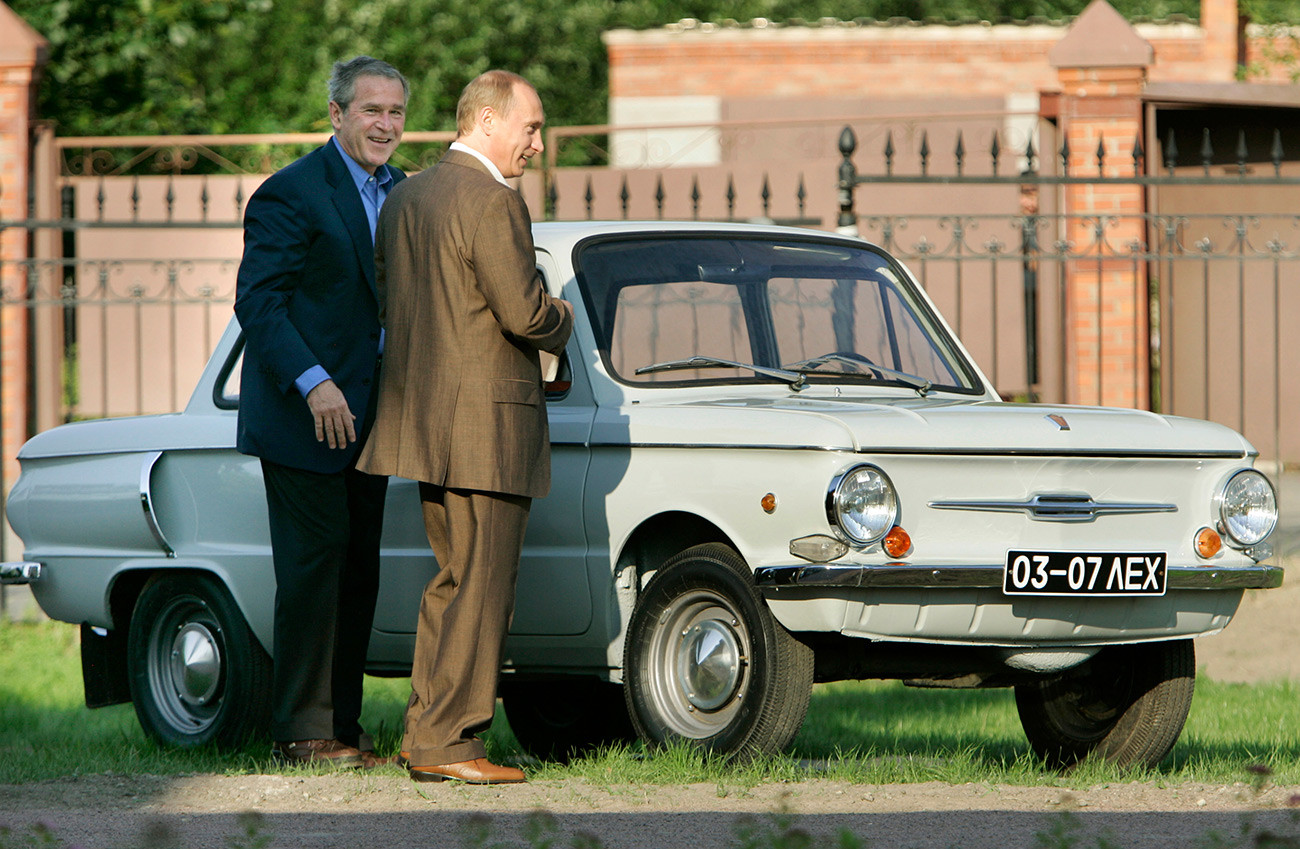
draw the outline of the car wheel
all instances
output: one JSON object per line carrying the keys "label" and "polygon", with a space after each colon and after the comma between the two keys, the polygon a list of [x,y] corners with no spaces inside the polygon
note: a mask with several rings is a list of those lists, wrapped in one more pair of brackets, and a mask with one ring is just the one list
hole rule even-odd
{"label": "car wheel", "polygon": [[629,715],[638,734],[652,746],[679,739],[690,741],[708,750],[741,759],[782,751],[794,738],[807,712],[813,681],[813,652],[777,623],[754,584],[751,571],[732,548],[714,543],[692,547],[667,560],[642,593],[631,617],[625,647],[625,688]]}
{"label": "car wheel", "polygon": [[1192,640],[1181,640],[1107,648],[1075,669],[1046,681],[1016,687],[1016,702],[1021,722],[1033,750],[1053,768],[1067,768],[1094,754],[1120,767],[1154,767],[1170,753],[1185,723],[1194,691],[1195,661]]}
{"label": "car wheel", "polygon": [[521,746],[527,753],[542,760],[567,762],[569,758],[611,744],[629,742],[637,737],[629,719],[622,686],[592,679],[538,681],[502,681],[500,694],[509,724]]}
{"label": "car wheel", "polygon": [[132,699],[141,726],[149,736],[161,744],[188,747],[204,745],[237,746],[265,731],[270,717],[271,659],[255,637],[222,583],[207,575],[159,573],[146,582],[132,614],[128,640],[128,667]]}

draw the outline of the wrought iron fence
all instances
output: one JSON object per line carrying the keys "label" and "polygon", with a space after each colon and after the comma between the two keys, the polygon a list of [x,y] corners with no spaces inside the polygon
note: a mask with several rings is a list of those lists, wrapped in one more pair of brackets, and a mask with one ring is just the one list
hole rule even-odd
{"label": "wrought iron fence", "polygon": [[[1282,375],[1297,353],[1285,330],[1300,312],[1294,194],[1267,208],[1238,207],[1212,211],[1167,202],[1172,189],[1250,185],[1295,192],[1294,141],[1275,133],[1264,153],[1247,150],[1245,139],[1226,153],[1200,138],[1189,175],[1170,134],[1160,150],[1165,174],[1145,174],[1146,154],[1137,140],[1123,153],[1132,176],[1104,176],[1116,156],[1101,144],[1086,170],[1064,143],[1044,158],[1033,147],[1043,128],[1005,145],[998,129],[968,147],[959,125],[942,125],[956,134],[948,173],[939,173],[926,126],[915,121],[902,141],[875,124],[882,157],[872,173],[858,174],[855,158],[863,158],[851,128],[835,131],[808,121],[780,145],[798,147],[839,135],[838,183],[796,166],[771,171],[747,164],[635,169],[565,167],[562,150],[523,186],[537,217],[751,219],[815,226],[836,215],[910,264],[974,355],[1006,396],[1065,401],[1079,369],[1090,371],[1097,396],[1123,383],[1134,405],[1219,420],[1245,431],[1266,453],[1292,463],[1300,456],[1300,438],[1284,413],[1298,402]],[[53,214],[0,223],[0,230],[22,230],[34,247],[27,259],[0,266],[0,306],[24,309],[35,338],[32,357],[62,364],[32,369],[34,407],[58,410],[53,419],[170,411],[181,407],[229,311],[240,248],[242,209],[262,173],[328,138],[324,133],[298,136],[58,140],[57,187],[35,187],[59,198]],[[1065,355],[1072,332],[1066,309],[1070,288],[1103,279],[1118,264],[1126,266],[1140,304],[1123,344],[1144,370],[1115,373],[1107,362],[1117,343],[1101,341],[1095,356],[1082,367]],[[1062,213],[1062,193],[1080,186],[1137,185],[1154,201],[1146,211],[1086,216]],[[407,133],[401,167],[420,168],[438,156],[451,135]],[[609,145],[617,127],[558,130],[547,144]],[[1108,302],[1100,296],[1092,303],[1093,325],[1102,326]],[[972,115],[970,122],[1004,126],[1006,116]],[[824,174],[836,161],[833,149],[816,167]]]}
{"label": "wrought iron fence", "polygon": [[[1300,345],[1289,331],[1300,316],[1300,221],[1295,200],[1300,181],[1296,141],[1275,130],[1264,149],[1250,149],[1244,128],[1229,149],[1216,148],[1210,129],[1200,134],[1192,163],[1180,163],[1178,138],[1171,129],[1158,146],[1160,169],[1148,169],[1142,139],[1122,145],[1124,174],[1116,175],[1114,148],[1102,139],[1084,167],[1063,138],[1048,161],[1041,160],[1031,141],[1019,150],[1006,150],[995,132],[976,162],[959,132],[940,174],[929,138],[923,133],[913,161],[902,162],[890,134],[872,171],[859,174],[854,130],[846,126],[840,136],[839,227],[878,242],[911,266],[1003,395],[1061,402],[1112,403],[1118,393],[1125,405],[1218,421],[1243,432],[1278,468],[1300,464],[1300,423],[1293,414],[1300,397],[1287,367],[1300,356]],[[1141,201],[1130,210],[1080,215],[1067,209],[1066,192],[1131,188]],[[1014,213],[963,213],[955,194],[980,192]],[[1118,327],[1118,297],[1133,302],[1127,328]],[[1096,338],[1091,350],[1082,350],[1077,340],[1088,332]],[[865,190],[871,210],[858,210]],[[1129,291],[1117,290],[1116,280],[1128,281]],[[1136,364],[1138,368],[1116,369],[1116,362]]]}

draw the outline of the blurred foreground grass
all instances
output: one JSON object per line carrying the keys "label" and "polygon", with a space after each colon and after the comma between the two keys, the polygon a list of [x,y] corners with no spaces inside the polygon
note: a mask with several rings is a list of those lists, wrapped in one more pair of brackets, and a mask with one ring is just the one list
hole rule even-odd
{"label": "blurred foreground grass", "polygon": [[[1102,764],[1086,764],[1065,777],[1045,770],[1029,753],[1009,690],[961,691],[909,689],[895,682],[845,682],[817,686],[807,720],[788,755],[742,766],[729,765],[682,746],[646,757],[639,744],[598,753],[569,764],[532,764],[529,771],[536,778],[584,778],[599,785],[715,782],[732,786],[822,778],[871,784],[922,781],[1089,785],[1111,781],[1239,782],[1249,767],[1268,766],[1277,785],[1300,785],[1300,697],[1294,682],[1282,681],[1250,685],[1221,683],[1199,678],[1189,723],[1173,753],[1155,772],[1122,773]],[[77,629],[62,622],[0,623],[0,785],[84,774],[275,773],[293,770],[271,762],[268,742],[254,743],[238,751],[162,749],[145,737],[129,704],[89,711],[83,704]],[[363,724],[376,735],[381,753],[396,752],[410,680],[367,678]],[[523,758],[501,713],[487,738],[489,756],[509,761]]]}

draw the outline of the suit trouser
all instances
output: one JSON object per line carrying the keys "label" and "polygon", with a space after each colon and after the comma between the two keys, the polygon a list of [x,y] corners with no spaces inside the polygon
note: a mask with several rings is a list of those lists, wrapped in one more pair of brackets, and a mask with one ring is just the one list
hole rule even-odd
{"label": "suit trouser", "polygon": [[273,657],[272,738],[277,741],[338,738],[354,746],[362,730],[360,724],[364,668],[379,586],[379,550],[387,478],[349,469],[328,475],[287,467],[263,459],[276,584]]}
{"label": "suit trouser", "polygon": [[412,693],[406,714],[404,750],[415,765],[440,765],[484,757],[485,749],[477,735],[490,726],[495,709],[498,672],[514,604],[516,579],[531,498],[500,493],[450,489],[426,483],[419,484],[427,536],[441,569],[427,584],[421,602],[412,672]]}

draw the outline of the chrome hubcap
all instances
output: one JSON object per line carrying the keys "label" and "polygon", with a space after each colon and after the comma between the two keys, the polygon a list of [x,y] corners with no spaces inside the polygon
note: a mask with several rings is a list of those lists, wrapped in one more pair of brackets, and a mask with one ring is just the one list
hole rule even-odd
{"label": "chrome hubcap", "polygon": [[173,639],[170,660],[171,675],[178,697],[188,705],[197,706],[206,705],[216,692],[220,682],[221,654],[216,640],[206,624],[198,622],[190,622],[181,627]]}
{"label": "chrome hubcap", "polygon": [[742,653],[739,639],[731,627],[716,619],[708,619],[696,623],[687,628],[679,645],[676,663],[678,676],[685,690],[685,695],[690,704],[700,710],[714,710],[726,703],[735,694],[741,679],[741,663]]}

